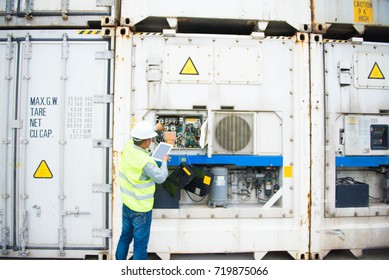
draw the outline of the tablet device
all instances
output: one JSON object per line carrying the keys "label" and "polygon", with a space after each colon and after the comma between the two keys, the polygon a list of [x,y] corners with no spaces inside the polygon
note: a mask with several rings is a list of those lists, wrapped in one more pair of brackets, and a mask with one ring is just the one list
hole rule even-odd
{"label": "tablet device", "polygon": [[152,158],[157,161],[159,161],[161,162],[164,156],[170,153],[171,150],[173,146],[174,145],[170,144],[164,142],[160,142],[156,149],[155,150],[152,155]]}

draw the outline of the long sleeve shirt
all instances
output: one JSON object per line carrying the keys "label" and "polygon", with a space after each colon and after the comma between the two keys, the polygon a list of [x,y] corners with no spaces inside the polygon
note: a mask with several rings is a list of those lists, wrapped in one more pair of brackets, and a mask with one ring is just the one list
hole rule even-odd
{"label": "long sleeve shirt", "polygon": [[[143,169],[141,180],[151,178],[155,183],[159,184],[163,183],[166,179],[168,175],[167,162],[162,162],[161,166],[159,167],[151,163],[146,164],[144,168]],[[147,153],[147,151],[135,145],[134,145],[136,149],[138,149],[146,153]]]}

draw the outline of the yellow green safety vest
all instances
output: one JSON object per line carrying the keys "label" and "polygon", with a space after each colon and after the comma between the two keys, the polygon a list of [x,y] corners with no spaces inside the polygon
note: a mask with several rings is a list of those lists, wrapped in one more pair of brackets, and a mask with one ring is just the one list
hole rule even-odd
{"label": "yellow green safety vest", "polygon": [[122,202],[129,208],[134,211],[141,212],[145,212],[149,211],[153,208],[155,188],[155,183],[152,179],[146,180],[140,180],[144,166],[148,163],[152,163],[157,166],[156,162],[145,152],[136,148],[132,140],[125,145],[119,165],[119,183],[121,192]]}

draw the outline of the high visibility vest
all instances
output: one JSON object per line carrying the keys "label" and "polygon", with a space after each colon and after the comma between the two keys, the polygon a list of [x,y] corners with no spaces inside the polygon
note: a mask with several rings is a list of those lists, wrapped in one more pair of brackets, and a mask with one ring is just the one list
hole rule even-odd
{"label": "high visibility vest", "polygon": [[129,208],[134,211],[141,212],[145,212],[149,211],[153,208],[155,188],[155,183],[152,179],[144,180],[140,180],[144,166],[148,163],[152,163],[157,166],[156,162],[146,153],[136,148],[132,140],[126,144],[126,145],[123,151],[121,159],[119,163],[119,183],[121,192],[122,202]]}

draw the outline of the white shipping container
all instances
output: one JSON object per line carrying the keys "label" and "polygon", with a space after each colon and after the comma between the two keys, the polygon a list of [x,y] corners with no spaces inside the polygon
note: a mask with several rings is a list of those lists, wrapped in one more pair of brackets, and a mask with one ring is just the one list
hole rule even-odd
{"label": "white shipping container", "polygon": [[12,29],[16,27],[28,28],[28,27],[51,28],[66,27],[64,28],[79,27],[88,27],[92,24],[97,25],[101,23],[114,26],[119,9],[115,0],[85,0],[81,1],[71,0],[53,0],[49,1],[41,0],[20,0],[16,1],[0,0],[0,26]]}
{"label": "white shipping container", "polygon": [[2,53],[1,74],[5,81],[4,99],[2,99],[2,140],[1,167],[8,172],[2,172],[2,198],[0,206],[2,221],[2,253],[13,256],[46,257],[84,257],[89,254],[93,255],[106,254],[109,250],[108,239],[110,235],[109,214],[111,179],[111,123],[111,81],[110,42],[102,39],[100,35],[79,35],[77,31],[9,30],[0,33]]}
{"label": "white shipping container", "polygon": [[[182,190],[178,205],[168,205],[153,210],[153,221],[149,251],[157,253],[162,259],[176,253],[225,253],[252,252],[259,260],[269,251],[287,251],[296,259],[309,257],[309,219],[308,215],[309,199],[309,104],[308,75],[308,35],[303,33],[290,37],[271,37],[177,34],[171,37],[160,34],[132,34],[117,36],[114,129],[114,157],[116,165],[131,128],[135,123],[143,119],[153,122],[159,121],[165,125],[165,133],[177,136],[169,165],[172,172],[182,162],[200,167],[229,167],[229,180],[216,178],[217,187],[228,184],[228,195],[224,207],[212,207],[212,200],[208,194],[202,200]],[[121,226],[121,199],[114,199],[113,254],[120,234]],[[204,148],[183,142],[182,139],[191,140],[200,126],[204,128],[201,133],[208,133],[208,146]],[[119,185],[114,181],[114,197],[120,197]],[[182,127],[179,122],[191,128],[181,136]],[[221,141],[232,137],[236,146]],[[243,126],[242,133],[233,133]],[[208,120],[208,129],[203,125]]]}
{"label": "white shipping container", "polygon": [[123,0],[121,3],[121,25],[125,25],[133,27],[139,31],[140,26],[138,24],[145,24],[149,31],[162,31],[162,28],[166,28],[179,29],[189,25],[197,26],[203,24],[205,29],[213,28],[218,20],[224,23],[224,32],[229,29],[227,26],[237,24],[240,19],[246,26],[254,24],[256,29],[263,31],[267,28],[269,22],[280,23],[286,23],[295,30],[305,32],[310,30],[311,18],[310,5],[310,1],[305,0],[291,1],[280,0],[276,1],[260,0],[243,0],[238,1],[234,0],[223,0],[184,2],[177,0],[160,1],[156,0],[139,1],[135,0]]}
{"label": "white shipping container", "polygon": [[[347,36],[367,33],[365,35],[374,36],[372,35],[386,37],[387,32],[385,28],[389,27],[389,20],[388,16],[389,10],[389,2],[385,0],[314,0],[312,6],[313,28],[313,32],[324,33],[330,32],[331,36]],[[333,39],[338,37],[329,37]],[[339,37],[342,38],[347,39],[349,38]]]}
{"label": "white shipping container", "polygon": [[388,247],[389,241],[388,236],[389,232],[388,219],[389,207],[387,195],[388,183],[387,169],[388,163],[388,132],[389,120],[388,116],[389,106],[387,79],[389,72],[387,61],[389,50],[388,44],[339,41],[319,41],[314,45],[311,63],[312,75],[317,84],[312,94],[314,107],[312,111],[313,134],[312,143],[313,159],[312,172],[318,176],[312,176],[312,221],[311,242],[312,254],[321,259],[330,251],[337,249],[349,249],[357,256],[361,255],[363,249]]}

